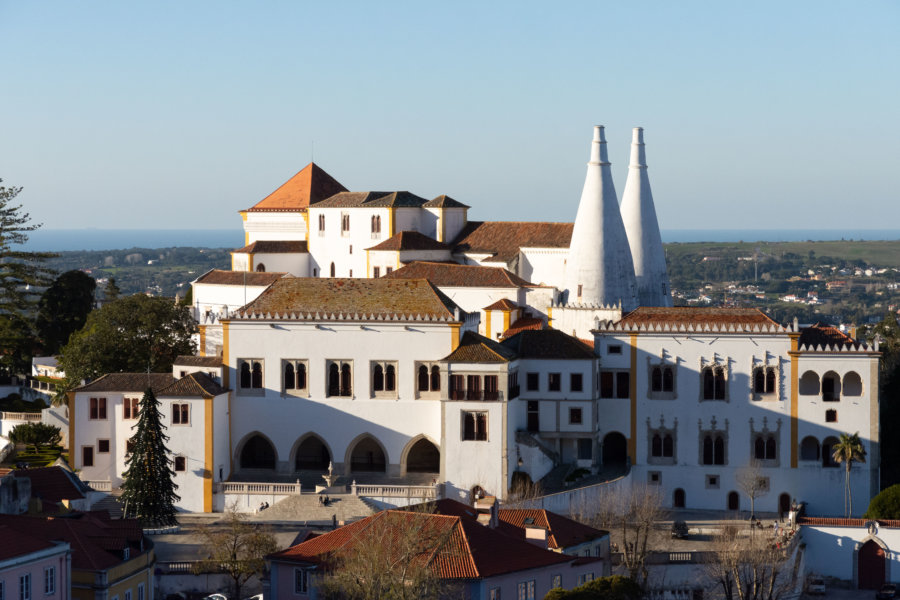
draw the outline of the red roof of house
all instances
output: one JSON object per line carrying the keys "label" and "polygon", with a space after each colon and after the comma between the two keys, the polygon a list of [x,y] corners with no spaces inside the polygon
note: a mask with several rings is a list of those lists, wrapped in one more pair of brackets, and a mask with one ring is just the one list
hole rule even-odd
{"label": "red roof of house", "polygon": [[27,478],[31,480],[31,497],[39,498],[43,501],[58,503],[63,499],[76,500],[85,498],[80,482],[75,482],[75,476],[58,465],[40,468],[18,469],[13,473],[16,478]]}
{"label": "red roof of house", "polygon": [[432,238],[417,231],[401,231],[384,241],[368,249],[370,251],[395,251],[418,250],[448,250],[446,245]]}
{"label": "red roof of house", "polygon": [[476,265],[463,265],[455,263],[423,261],[413,261],[405,266],[386,275],[382,278],[395,279],[415,279],[422,278],[427,279],[435,285],[445,287],[493,287],[498,288],[535,287],[531,284],[508,270],[498,267],[488,267]]}
{"label": "red roof of house", "polygon": [[528,526],[534,526],[548,529],[548,547],[560,550],[594,540],[609,535],[608,532],[584,525],[566,517],[549,511],[536,509],[499,509],[499,516],[500,520],[518,529],[521,539],[525,539],[525,531]]}
{"label": "red roof of house", "polygon": [[221,270],[213,269],[199,277],[194,283],[222,285],[249,286],[267,286],[285,276],[287,273],[279,272],[256,272],[234,271]]}
{"label": "red roof of house", "polygon": [[308,253],[308,246],[307,241],[289,240],[259,240],[241,248],[234,250],[233,253],[246,253],[273,254]]}
{"label": "red roof of house", "polygon": [[834,346],[843,347],[845,346],[858,347],[858,342],[835,327],[822,325],[818,324],[801,329],[801,333],[798,342],[800,346]]}
{"label": "red roof of house", "polygon": [[504,298],[485,307],[483,310],[514,310],[519,308],[518,304],[508,299]]}
{"label": "red roof of house", "polygon": [[454,253],[471,253],[492,255],[495,260],[508,263],[517,257],[521,248],[569,248],[574,223],[524,222],[487,222],[469,221],[451,243]]}
{"label": "red roof of house", "polygon": [[716,308],[694,307],[640,307],[622,316],[618,324],[627,327],[632,327],[644,325],[695,326],[711,325],[724,326],[735,325],[745,329],[754,326],[777,326],[778,324],[760,310],[755,308]]}
{"label": "red roof of house", "polygon": [[348,191],[344,187],[326,172],[314,163],[310,163],[277,189],[247,211],[254,212],[294,212],[306,210],[309,206],[317,203],[333,195]]}
{"label": "red roof of house", "polygon": [[481,524],[474,520],[457,516],[429,514],[400,510],[387,510],[269,556],[274,561],[327,564],[333,556],[358,544],[378,544],[386,548],[393,548],[402,544],[392,544],[390,540],[400,540],[412,530],[418,538],[434,537],[440,545],[430,553],[420,554],[422,560],[426,560],[438,577],[446,579],[475,579],[543,567],[574,561],[573,557],[543,549]]}
{"label": "red roof of house", "polygon": [[531,317],[522,317],[513,322],[509,328],[501,334],[501,338],[505,339],[513,336],[523,331],[530,330],[542,330],[546,328],[546,324],[542,319]]}
{"label": "red roof of house", "polygon": [[53,542],[30,535],[26,532],[4,525],[0,525],[0,538],[3,542],[0,546],[0,561],[23,556],[29,554],[55,546]]}

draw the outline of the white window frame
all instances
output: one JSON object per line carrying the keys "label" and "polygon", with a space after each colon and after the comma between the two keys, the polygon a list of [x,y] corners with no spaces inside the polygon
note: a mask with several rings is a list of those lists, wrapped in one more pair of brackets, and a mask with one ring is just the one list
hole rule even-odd
{"label": "white window frame", "polygon": [[[281,359],[280,379],[281,391],[283,396],[300,396],[305,397],[309,395],[309,388],[310,376],[309,361],[306,359]],[[302,365],[305,371],[305,386],[301,388],[297,387],[290,389],[285,386],[285,369],[288,364],[292,365],[294,369],[294,377],[296,383],[296,375],[298,367]]]}
{"label": "white window frame", "polygon": [[[489,431],[490,429],[490,424],[489,422],[490,416],[488,411],[478,410],[461,410],[461,441],[468,442],[485,442],[490,441]],[[474,419],[473,437],[467,440],[465,427],[466,417],[470,414],[476,415]],[[482,433],[477,427],[479,414],[484,414],[484,430]],[[480,433],[482,437],[478,437]]]}
{"label": "white window frame", "polygon": [[55,566],[49,566],[44,568],[44,590],[45,595],[54,594],[56,590],[55,577]]}
{"label": "white window frame", "polygon": [[19,576],[19,600],[32,600],[31,573],[27,573]]}
{"label": "white window frame", "polygon": [[[399,397],[399,366],[397,361],[387,360],[370,361],[369,376],[370,374],[370,393],[372,398],[384,398],[393,399]],[[382,368],[382,390],[375,390],[375,370],[378,365]],[[394,388],[390,390],[387,387],[387,371],[389,366],[394,368]]]}
{"label": "white window frame", "polygon": [[137,586],[137,600],[145,600],[145,590],[144,583],[139,583]]}
{"label": "white window frame", "polygon": [[294,568],[294,595],[308,595],[309,591],[309,569]]}
{"label": "white window frame", "polygon": [[[236,387],[238,395],[253,396],[261,396],[265,394],[266,375],[265,362],[263,358],[238,358],[236,364]],[[249,364],[250,381],[250,385],[246,387],[242,386],[241,370],[244,364]],[[253,367],[257,362],[260,366],[261,373],[259,386],[253,386]]]}

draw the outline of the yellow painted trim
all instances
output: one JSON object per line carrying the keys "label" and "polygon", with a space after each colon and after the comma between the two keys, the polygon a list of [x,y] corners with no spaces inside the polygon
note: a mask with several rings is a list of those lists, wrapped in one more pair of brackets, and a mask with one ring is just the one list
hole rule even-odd
{"label": "yellow painted trim", "polygon": [[491,319],[492,311],[488,310],[484,312],[486,313],[485,320],[485,335],[492,338],[491,329]]}
{"label": "yellow painted trim", "polygon": [[395,208],[389,208],[388,221],[388,225],[389,237],[392,237],[395,233],[394,229],[395,215]]}
{"label": "yellow painted trim", "polygon": [[511,310],[503,310],[503,331],[507,331],[510,328]]}
{"label": "yellow painted trim", "polygon": [[790,460],[791,468],[798,468],[798,452],[799,422],[798,417],[799,375],[798,371],[799,367],[799,355],[798,350],[799,340],[800,332],[789,334],[791,351],[789,353],[791,364],[790,397],[790,424],[791,456]]}
{"label": "yellow painted trim", "polygon": [[199,342],[199,356],[206,356],[206,325],[198,325]]}
{"label": "yellow painted trim", "polygon": [[248,215],[247,211],[241,210],[243,211],[239,211],[239,213],[241,216],[243,221],[246,221],[248,217]]}
{"label": "yellow painted trim", "polygon": [[548,307],[547,311],[548,317],[548,328],[553,328],[552,323],[553,319],[552,314],[552,307]]}
{"label": "yellow painted trim", "polygon": [[254,254],[252,253],[248,253],[247,272],[253,272],[254,268],[253,263],[254,258]]}
{"label": "yellow painted trim", "polygon": [[203,493],[204,512],[209,513],[213,512],[213,500],[214,438],[213,397],[206,397],[203,402],[204,408],[205,430],[205,447]]}
{"label": "yellow painted trim", "polygon": [[72,391],[67,392],[67,397],[69,413],[69,432],[68,436],[69,442],[69,463],[72,469],[76,469],[75,442],[75,422],[76,418],[75,409],[75,392]]}
{"label": "yellow painted trim", "polygon": [[630,402],[630,436],[628,440],[628,450],[632,465],[637,464],[636,447],[637,423],[637,340],[637,333],[631,333],[629,342],[630,346],[630,378],[629,382]]}
{"label": "yellow painted trim", "polygon": [[247,231],[245,231],[245,239],[244,246],[249,245],[250,241],[249,240],[249,232]]}
{"label": "yellow painted trim", "polygon": [[367,278],[371,278],[373,276],[371,271],[370,264],[370,254],[369,250],[366,250],[366,276]]}
{"label": "yellow painted trim", "polygon": [[451,352],[456,350],[458,348],[460,341],[460,335],[461,323],[450,323],[449,325],[451,329]]}
{"label": "yellow painted trim", "polygon": [[223,384],[225,388],[228,388],[230,383],[229,351],[229,329],[230,321],[221,321],[222,326],[223,340],[222,365],[223,365]]}
{"label": "yellow painted trim", "polygon": [[[247,211],[238,211],[242,218],[242,221],[246,223],[248,216],[248,215]],[[249,245],[249,233],[246,229],[246,225],[244,225],[245,235],[245,239],[244,246]]]}
{"label": "yellow painted trim", "polygon": [[237,270],[235,268],[235,259],[234,252],[230,252],[231,258],[231,270],[233,271]]}

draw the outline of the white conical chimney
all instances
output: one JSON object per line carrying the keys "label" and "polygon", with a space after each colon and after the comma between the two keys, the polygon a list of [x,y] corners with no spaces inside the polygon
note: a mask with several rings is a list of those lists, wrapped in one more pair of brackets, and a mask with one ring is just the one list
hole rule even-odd
{"label": "white conical chimney", "polygon": [[621,206],[621,213],[633,260],[638,294],[638,301],[641,306],[673,306],[663,247],[648,176],[643,137],[643,128],[634,128],[629,168]]}
{"label": "white conical chimney", "polygon": [[583,190],[574,225],[566,268],[565,284],[568,291],[567,302],[573,304],[614,305],[621,302],[623,310],[628,311],[636,307],[636,294],[633,263],[620,213],[607,155],[606,143],[603,126],[596,126]]}

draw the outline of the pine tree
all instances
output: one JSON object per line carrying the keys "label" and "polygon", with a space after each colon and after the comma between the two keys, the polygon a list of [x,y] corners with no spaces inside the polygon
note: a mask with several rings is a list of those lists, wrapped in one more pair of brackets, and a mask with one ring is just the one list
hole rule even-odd
{"label": "pine tree", "polygon": [[132,448],[130,457],[126,461],[127,470],[124,475],[123,492],[120,500],[124,505],[125,517],[139,519],[144,527],[155,527],[168,526],[176,524],[174,503],[181,498],[174,492],[177,487],[173,480],[174,472],[171,467],[171,460],[165,443],[169,438],[164,433],[158,408],[160,403],[156,398],[152,390],[148,387],[140,403],[139,420],[135,426],[136,432],[131,439]]}

